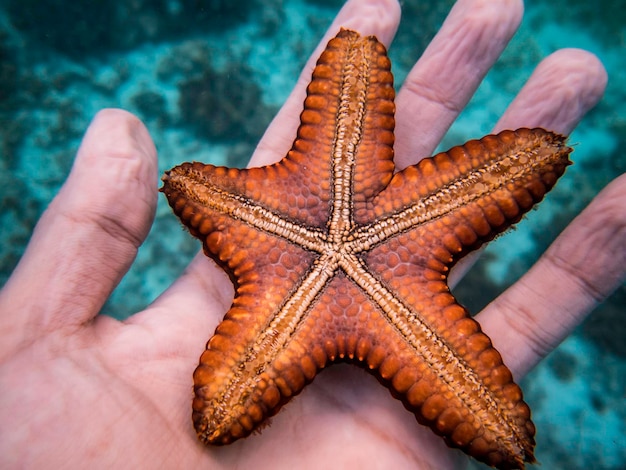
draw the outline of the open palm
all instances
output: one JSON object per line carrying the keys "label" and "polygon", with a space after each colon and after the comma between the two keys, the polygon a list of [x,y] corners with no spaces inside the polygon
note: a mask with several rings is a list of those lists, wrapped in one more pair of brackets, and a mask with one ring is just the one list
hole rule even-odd
{"label": "open palm", "polygon": [[[144,126],[133,116],[120,110],[105,110],[97,115],[86,134],[67,182],[40,220],[27,251],[0,295],[0,462],[3,467],[87,468],[121,466],[125,468],[265,467],[340,468],[347,464],[369,468],[457,468],[467,460],[457,451],[450,451],[431,431],[423,427],[368,374],[353,366],[337,365],[324,372],[261,433],[226,447],[206,448],[197,441],[191,422],[192,373],[207,340],[232,301],[233,289],[227,276],[200,254],[179,279],[147,309],[122,322],[96,314],[129,267],[149,229],[156,205],[156,152]],[[518,380],[624,278],[624,259],[610,254],[624,243],[622,207],[626,204],[626,181],[623,176],[608,186],[559,238],[535,267],[477,317]],[[459,0],[428,50],[410,73],[397,98],[396,165],[401,168],[431,153],[515,31],[522,14],[521,1],[489,2]],[[564,50],[544,60],[495,129],[539,126],[567,134],[601,96],[606,80],[604,69],[593,56],[582,51]],[[394,0],[352,0],[344,7],[308,63],[292,95],[266,133],[250,163],[257,167],[280,159],[291,146],[313,62],[329,38],[342,26],[375,36],[389,45],[399,19],[399,7]]]}

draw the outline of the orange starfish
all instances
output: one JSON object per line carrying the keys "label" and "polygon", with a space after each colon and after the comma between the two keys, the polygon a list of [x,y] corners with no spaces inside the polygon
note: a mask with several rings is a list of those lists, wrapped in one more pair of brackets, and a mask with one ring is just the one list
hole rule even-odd
{"label": "orange starfish", "polygon": [[224,445],[251,433],[316,376],[319,370],[338,360],[354,361],[373,372],[414,414],[455,448],[498,468],[521,468],[533,461],[534,427],[522,393],[487,336],[451,294],[446,283],[449,270],[461,257],[519,220],[552,187],[569,162],[564,138],[541,129],[506,131],[464,144],[393,174],[394,108],[393,80],[385,47],[374,38],[343,29],[328,45],[318,61],[309,85],[297,137],[288,155],[275,165],[239,170],[187,162],[165,173],[163,191],[175,212],[193,235],[202,240],[205,252],[229,273],[237,289],[233,304],[209,341],[194,375],[193,423],[202,442]]}

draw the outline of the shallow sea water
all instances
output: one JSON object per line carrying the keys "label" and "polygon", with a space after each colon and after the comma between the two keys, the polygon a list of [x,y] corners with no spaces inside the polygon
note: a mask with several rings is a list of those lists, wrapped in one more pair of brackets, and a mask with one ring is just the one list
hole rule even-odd
{"label": "shallow sea water", "polygon": [[[293,87],[302,65],[340,7],[342,2],[293,0],[230,2],[195,2],[187,0],[120,2],[95,2],[91,8],[56,0],[0,0],[0,205],[0,285],[5,282],[21,256],[36,221],[67,176],[84,130],[98,109],[118,106],[137,114],[146,123],[157,146],[161,172],[182,161],[193,160],[243,167],[272,117]],[[502,57],[445,138],[441,150],[487,134],[541,58],[562,47],[581,47],[599,55],[610,75],[606,97],[579,125],[569,141],[576,142],[574,164],[545,201],[512,231],[493,242],[455,292],[474,313],[524,273],[567,223],[612,179],[626,170],[626,157],[621,150],[626,142],[626,0],[528,1],[524,23]],[[537,424],[537,456],[544,469],[626,469],[626,292],[624,285],[521,383]],[[197,241],[184,232],[161,196],[153,228],[130,271],[105,307],[103,313],[123,319],[147,305],[175,280],[200,247]],[[397,87],[442,21],[452,2],[404,1],[401,30],[390,50]],[[201,97],[206,107],[194,106]]]}

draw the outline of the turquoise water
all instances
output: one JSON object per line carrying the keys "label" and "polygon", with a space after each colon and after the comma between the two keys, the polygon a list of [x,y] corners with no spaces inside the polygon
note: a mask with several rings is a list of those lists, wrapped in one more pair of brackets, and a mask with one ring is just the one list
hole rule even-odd
{"label": "turquoise water", "polygon": [[[341,2],[293,0],[230,2],[173,1],[97,2],[91,8],[60,1],[0,1],[0,144],[1,219],[0,284],[7,279],[22,253],[36,221],[66,177],[83,133],[93,115],[103,107],[120,107],[137,114],[146,123],[159,151],[159,164],[162,171],[182,161],[195,160],[243,167],[261,134],[291,89],[305,60],[340,7]],[[598,54],[609,72],[610,82],[604,99],[571,136],[577,144],[574,165],[545,202],[513,232],[492,243],[481,260],[458,288],[458,294],[475,312],[520,276],[575,214],[581,210],[606,183],[626,170],[626,157],[619,151],[626,143],[626,52],[626,1],[570,2],[545,0],[528,3],[523,25],[504,55],[445,139],[444,148],[487,133],[540,59],[560,47],[580,47]],[[537,455],[544,469],[626,469],[626,366],[626,288],[622,288],[522,382],[538,429]],[[153,228],[135,263],[103,311],[122,319],[148,304],[180,274],[200,245],[184,232],[161,197]],[[441,23],[451,3],[405,1],[402,26],[390,51],[398,84]],[[206,106],[197,106],[197,97],[210,86]]]}

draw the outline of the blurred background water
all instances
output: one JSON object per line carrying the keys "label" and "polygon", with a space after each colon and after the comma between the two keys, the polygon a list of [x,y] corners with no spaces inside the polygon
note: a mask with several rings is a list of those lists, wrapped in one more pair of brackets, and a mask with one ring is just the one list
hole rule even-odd
{"label": "blurred background water", "polygon": [[[287,96],[307,58],[341,6],[341,0],[250,0],[246,1],[144,0],[82,3],[59,0],[0,0],[0,221],[1,225],[0,285],[4,283],[19,260],[37,220],[66,178],[84,130],[98,109],[117,106],[135,113],[146,123],[157,146],[161,171],[188,160],[244,167],[265,128]],[[442,143],[442,150],[488,133],[540,59],[561,47],[581,47],[599,55],[610,75],[606,96],[573,133],[570,142],[577,142],[572,166],[538,211],[533,211],[517,228],[489,245],[482,258],[454,292],[475,313],[523,274],[574,216],[612,179],[626,170],[626,0],[540,0],[528,2],[522,27]],[[537,456],[544,469],[626,469],[626,287],[622,287],[521,383],[537,424]],[[121,320],[146,306],[175,280],[199,248],[199,243],[185,232],[161,197],[154,225],[133,266],[102,311]],[[443,21],[453,1],[404,0],[402,24],[390,52],[398,85]]]}

